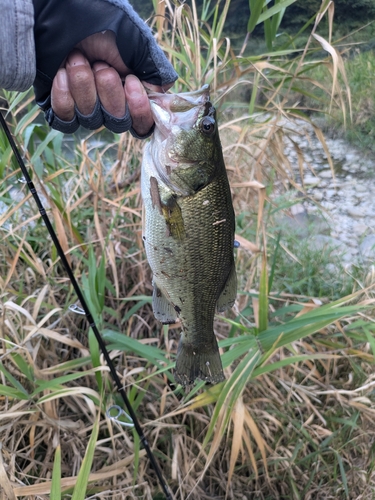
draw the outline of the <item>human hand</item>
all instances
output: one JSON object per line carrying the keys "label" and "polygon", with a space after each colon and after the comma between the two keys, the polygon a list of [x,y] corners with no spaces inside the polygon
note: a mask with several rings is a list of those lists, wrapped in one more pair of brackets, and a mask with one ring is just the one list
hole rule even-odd
{"label": "human hand", "polygon": [[135,132],[141,137],[147,135],[154,123],[148,98],[144,86],[153,91],[160,92],[168,90],[172,85],[171,83],[163,87],[142,82],[130,72],[122,60],[117,47],[113,31],[104,31],[90,36],[78,44],[74,50],[69,54],[64,64],[58,71],[53,81],[51,93],[51,105],[56,116],[62,120],[70,122],[75,116],[75,107],[85,116],[90,115],[94,110],[98,97],[105,111],[111,115],[120,119],[125,116],[127,103]]}
{"label": "human hand", "polygon": [[128,130],[137,137],[146,137],[152,132],[153,120],[145,87],[158,92],[167,91],[178,76],[156,43],[150,30],[125,0],[70,0],[64,3],[57,0],[39,0],[35,4],[35,38],[37,62],[37,75],[34,85],[36,100],[45,112],[46,118],[51,127],[66,133],[73,133],[80,125],[93,130],[104,124],[109,129],[118,133]]}

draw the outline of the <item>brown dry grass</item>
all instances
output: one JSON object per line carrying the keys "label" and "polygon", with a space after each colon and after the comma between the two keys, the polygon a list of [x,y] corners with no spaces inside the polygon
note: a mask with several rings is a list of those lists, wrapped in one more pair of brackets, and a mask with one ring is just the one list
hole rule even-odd
{"label": "brown dry grass", "polygon": [[[369,345],[347,336],[343,329],[357,319],[353,318],[322,331],[318,336],[279,350],[269,362],[281,361],[294,353],[325,354],[325,359],[304,361],[257,377],[244,391],[232,411],[231,422],[222,438],[218,435],[208,448],[201,447],[213,414],[213,405],[192,404],[170,388],[164,375],[146,378],[156,370],[143,357],[116,351],[111,352],[118,371],[176,498],[186,499],[223,498],[233,499],[274,498],[346,498],[340,466],[351,472],[345,475],[350,498],[373,498],[374,478],[372,471],[374,434],[373,418],[375,410],[371,369],[373,358]],[[143,452],[139,453],[139,465],[134,476],[138,445],[132,431],[119,427],[106,417],[105,410],[115,401],[106,366],[93,368],[89,353],[85,321],[67,309],[76,300],[56,260],[51,259],[53,250],[43,227],[31,227],[37,213],[31,204],[22,213],[25,197],[18,208],[16,200],[3,219],[1,245],[1,384],[18,392],[1,397],[0,427],[1,439],[0,475],[4,498],[48,499],[56,445],[61,445],[62,487],[67,492],[74,486],[95,420],[99,413],[100,427],[87,498],[123,499],[128,498],[154,498],[157,483]],[[140,231],[141,208],[138,184],[132,178],[138,166],[130,161],[141,154],[140,145],[128,137],[121,139],[109,169],[103,174],[103,157],[108,153],[106,147],[89,155],[90,141],[82,140],[79,147],[81,160],[70,171],[64,213],[54,208],[50,198],[50,214],[69,253],[77,278],[87,271],[87,243],[91,242],[98,259],[104,251],[107,258],[107,277],[114,287],[106,290],[104,324],[121,329],[124,334],[172,353],[176,351],[178,332],[172,329],[166,337],[155,322],[147,304],[123,324],[122,319],[136,302],[122,300],[150,293],[150,277],[141,244]],[[265,135],[254,147],[254,128],[236,128],[230,123],[223,126],[225,156],[231,178],[236,208],[259,214],[264,202],[264,189],[261,185],[264,162],[272,164],[279,141],[276,134]],[[260,245],[261,237],[244,244],[238,254],[238,268],[243,276],[243,291],[253,290],[258,280],[258,263],[251,244]],[[217,322],[218,338],[227,336],[228,324]],[[100,392],[95,374],[98,370],[103,376],[104,395]],[[55,384],[55,378],[75,373],[77,378]],[[236,308],[242,311],[247,305],[247,298],[241,294]],[[249,224],[258,225],[259,219],[248,215]],[[1,183],[7,190],[10,175]],[[282,300],[292,304],[299,300],[291,298]],[[48,187],[51,175],[42,182]]]}
{"label": "brown dry grass", "polygon": [[[222,386],[194,395],[184,395],[170,385],[168,372],[155,374],[156,368],[144,355],[114,349],[111,355],[164,474],[177,499],[369,499],[374,498],[375,402],[373,395],[374,331],[372,319],[355,314],[320,329],[319,333],[284,346],[257,366],[258,373],[245,386],[228,414],[230,418],[226,426],[226,402],[220,411],[212,437],[205,442]],[[38,215],[22,184],[14,183],[16,168],[9,162],[0,183],[0,192],[9,206],[0,216],[0,493],[3,499],[50,499],[54,454],[60,448],[63,498],[70,498],[97,418],[99,430],[86,498],[107,499],[157,498],[158,484],[133,431],[117,425],[106,416],[106,409],[118,401],[102,358],[95,358],[95,343],[88,339],[86,322],[68,309],[76,299]],[[178,329],[163,329],[154,321],[149,302],[142,297],[151,294],[150,276],[141,241],[141,205],[138,178],[142,144],[125,135],[116,143],[93,144],[94,137],[81,139],[70,161],[50,143],[43,155],[46,162],[53,155],[57,164],[48,166],[37,186],[43,192],[48,212],[79,281],[98,270],[89,261],[90,247],[98,265],[103,254],[106,258],[105,310],[95,311],[101,327],[114,329],[146,346],[156,347],[167,360],[173,360],[178,340]],[[231,317],[250,326],[259,325],[260,300],[247,294],[258,291],[263,258],[260,250],[265,250],[264,207],[271,202],[269,190],[271,174],[276,171],[285,186],[294,182],[291,166],[283,151],[283,135],[289,132],[281,122],[286,116],[274,93],[281,83],[272,88],[268,64],[250,64],[248,70],[236,67],[226,90],[235,85],[234,80],[250,74],[253,87],[257,76],[267,74],[265,95],[270,96],[267,120],[260,124],[248,116],[224,115],[221,128],[225,158],[230,177],[236,214],[242,217],[241,248],[236,252],[241,292]],[[277,302],[271,302],[269,310],[273,322],[280,325],[296,314],[295,306],[316,307],[307,297],[282,296],[277,289]],[[238,333],[220,318],[215,325],[219,340]],[[20,139],[35,115],[34,110],[18,130]],[[240,358],[225,370],[228,379],[240,362]],[[372,293],[364,291],[361,300],[371,305]],[[288,357],[307,355],[287,366]],[[26,108],[16,111],[15,119],[19,121]],[[219,69],[213,84],[222,85]],[[287,78],[297,69],[280,71]],[[217,65],[218,53],[213,50],[212,56]],[[274,364],[274,371],[263,371]]]}

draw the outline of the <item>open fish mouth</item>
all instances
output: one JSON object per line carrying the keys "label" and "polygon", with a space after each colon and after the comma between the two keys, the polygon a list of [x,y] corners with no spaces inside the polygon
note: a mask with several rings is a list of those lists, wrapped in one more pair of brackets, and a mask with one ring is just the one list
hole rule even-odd
{"label": "open fish mouth", "polygon": [[204,115],[205,111],[205,106],[209,101],[209,85],[205,85],[200,89],[196,91],[180,94],[148,93],[150,101],[152,113],[156,124],[156,132],[159,140],[164,141],[170,134],[174,132],[173,128],[177,126],[176,130],[190,130],[197,121],[200,114]]}

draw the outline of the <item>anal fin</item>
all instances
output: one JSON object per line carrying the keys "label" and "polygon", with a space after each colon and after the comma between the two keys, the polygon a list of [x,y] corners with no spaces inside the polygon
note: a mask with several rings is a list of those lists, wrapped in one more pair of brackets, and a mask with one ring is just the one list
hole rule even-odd
{"label": "anal fin", "polygon": [[166,297],[162,290],[153,281],[153,297],[152,302],[154,315],[156,319],[164,324],[171,324],[176,322],[178,316],[172,304]]}
{"label": "anal fin", "polygon": [[222,312],[230,308],[234,305],[236,299],[237,293],[237,278],[235,266],[234,261],[233,264],[224,287],[217,301],[216,307],[218,312]]}

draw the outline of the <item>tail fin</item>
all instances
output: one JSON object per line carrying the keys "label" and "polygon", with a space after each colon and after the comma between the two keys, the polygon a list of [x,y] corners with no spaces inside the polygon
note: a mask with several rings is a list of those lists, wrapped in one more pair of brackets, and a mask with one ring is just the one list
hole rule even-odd
{"label": "tail fin", "polygon": [[193,384],[196,379],[204,380],[206,383],[215,384],[225,380],[222,367],[221,359],[216,340],[213,336],[213,343],[207,347],[200,345],[195,347],[191,344],[186,342],[182,335],[178,348],[175,372],[175,381],[185,387]]}

